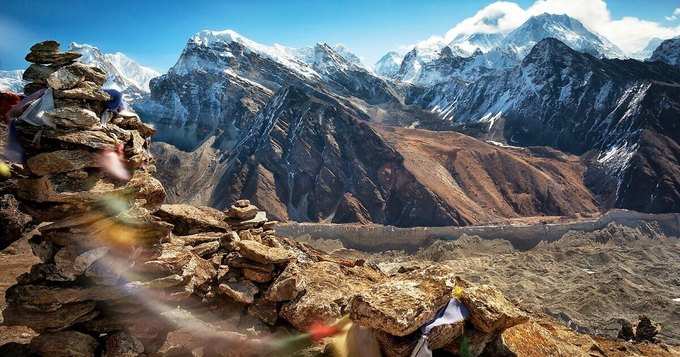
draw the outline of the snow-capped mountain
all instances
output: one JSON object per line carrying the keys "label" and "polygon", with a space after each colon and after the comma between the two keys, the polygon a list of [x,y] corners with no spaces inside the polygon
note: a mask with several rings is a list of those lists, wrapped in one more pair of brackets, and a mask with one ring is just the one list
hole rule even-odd
{"label": "snow-capped mountain", "polygon": [[651,39],[645,47],[641,50],[631,54],[631,58],[642,60],[646,60],[650,58],[654,51],[664,40],[656,37]]}
{"label": "snow-capped mountain", "polygon": [[[539,42],[516,68],[484,76],[469,85],[454,81],[436,85],[422,97],[423,104],[460,130],[480,136],[501,136],[509,144],[521,146],[547,145],[578,154],[597,149],[602,153],[597,162],[617,185],[612,200],[619,207],[658,212],[680,209],[679,199],[680,176],[673,176],[680,171],[680,165],[654,152],[680,154],[680,125],[677,120],[680,113],[680,72],[661,62],[645,63],[632,60],[600,59],[581,53],[552,37]],[[662,183],[659,177],[674,177]]]}
{"label": "snow-capped mountain", "polygon": [[[447,45],[441,39],[432,38],[417,45],[404,57],[398,73],[392,77],[386,76],[400,81],[428,87],[451,80],[471,81],[482,75],[495,70],[507,69],[517,65],[538,42],[546,38],[556,38],[577,51],[588,53],[596,57],[619,58],[625,57],[622,51],[604,37],[589,30],[579,21],[566,15],[545,14],[529,18],[526,22],[506,35],[499,33],[485,33],[461,34],[454,37]],[[454,64],[442,65],[450,56],[457,57]]]}
{"label": "snow-capped mountain", "polygon": [[[268,46],[253,41],[231,30],[221,31],[206,31],[198,33],[190,38],[177,63],[164,75],[151,81],[151,98],[137,106],[138,110],[145,113],[148,119],[174,125],[199,133],[190,135],[196,139],[186,143],[190,149],[218,129],[228,132],[224,144],[228,147],[238,141],[244,129],[250,126],[254,116],[275,92],[286,86],[297,86],[303,88],[321,88],[341,98],[341,102],[352,100],[366,110],[373,105],[401,105],[401,94],[389,83],[353,62],[350,56],[340,54],[332,47],[324,43],[298,49],[277,45]],[[164,138],[162,132],[160,139],[176,143],[174,138]]]}
{"label": "snow-capped mountain", "polygon": [[668,64],[680,67],[680,37],[675,37],[675,38],[663,41],[659,45],[653,52],[653,53],[649,59],[651,61],[659,61],[664,62]]}
{"label": "snow-capped mountain", "polygon": [[0,71],[0,91],[22,92],[25,83],[22,78],[23,70],[12,70],[10,71]]}
{"label": "snow-capped mountain", "polygon": [[475,33],[471,34],[460,34],[453,38],[453,39],[448,45],[452,48],[457,48],[464,56],[470,56],[478,50],[484,53],[486,53],[500,46],[503,40],[504,35],[500,33]]}
{"label": "snow-capped mountain", "polygon": [[141,65],[120,52],[114,53],[103,53],[97,48],[93,46],[85,44],[79,44],[74,42],[69,45],[69,50],[81,53],[81,62],[99,67],[107,72],[108,77],[104,87],[118,90],[127,95],[128,100],[135,101],[139,100],[149,93],[149,83],[151,79],[161,75],[157,71]]}
{"label": "snow-capped mountain", "polygon": [[403,57],[403,56],[398,53],[394,51],[390,51],[382,57],[374,64],[373,71],[380,76],[387,78],[395,78],[399,71]]}
{"label": "snow-capped mountain", "polygon": [[359,57],[343,44],[338,44],[334,46],[333,45],[333,50],[344,58],[349,62],[357,66],[363,67],[366,68],[365,64],[362,61]]}
{"label": "snow-capped mountain", "polygon": [[520,61],[531,50],[536,43],[546,38],[556,38],[570,47],[575,50],[593,55],[597,57],[616,58],[624,58],[625,56],[619,48],[604,37],[593,32],[588,29],[579,21],[566,15],[560,15],[544,13],[530,18],[522,25],[508,34],[502,42],[501,46],[508,47],[515,51]]}

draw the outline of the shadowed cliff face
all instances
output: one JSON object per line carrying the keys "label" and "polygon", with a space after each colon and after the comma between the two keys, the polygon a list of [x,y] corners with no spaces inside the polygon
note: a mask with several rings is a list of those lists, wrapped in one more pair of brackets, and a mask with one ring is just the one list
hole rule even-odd
{"label": "shadowed cliff face", "polygon": [[[597,205],[582,181],[584,168],[577,157],[565,155],[554,150],[509,148],[488,144],[459,133],[385,127],[369,124],[362,113],[324,93],[290,87],[281,90],[258,115],[252,129],[231,153],[220,152],[211,141],[192,153],[180,153],[165,145],[156,145],[154,152],[162,166],[171,166],[160,173],[170,185],[182,189],[168,191],[178,199],[221,207],[238,197],[247,197],[280,220],[379,223],[400,226],[431,226],[476,224],[506,218],[539,215],[569,215],[597,211]],[[164,171],[176,174],[165,177]],[[191,168],[181,162],[191,162]]]}

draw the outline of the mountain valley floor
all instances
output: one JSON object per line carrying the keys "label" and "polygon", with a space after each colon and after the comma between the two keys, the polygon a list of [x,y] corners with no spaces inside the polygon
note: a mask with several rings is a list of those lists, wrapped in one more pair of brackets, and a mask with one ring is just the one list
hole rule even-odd
{"label": "mountain valley floor", "polygon": [[680,240],[657,233],[653,227],[630,228],[612,224],[601,230],[584,233],[568,233],[554,243],[542,243],[527,251],[518,251],[506,240],[483,240],[476,236],[464,236],[455,241],[439,241],[412,254],[401,251],[390,251],[372,254],[345,248],[337,240],[320,240],[303,237],[297,238],[343,258],[363,259],[376,264],[384,271],[397,272],[426,266],[432,262],[446,263],[453,268],[461,277],[474,283],[494,285],[521,307],[535,314],[544,314],[552,317],[577,331],[616,338],[623,319],[634,321],[643,313],[662,325],[659,337],[663,342],[673,345],[680,345],[680,278],[675,272],[680,271]]}

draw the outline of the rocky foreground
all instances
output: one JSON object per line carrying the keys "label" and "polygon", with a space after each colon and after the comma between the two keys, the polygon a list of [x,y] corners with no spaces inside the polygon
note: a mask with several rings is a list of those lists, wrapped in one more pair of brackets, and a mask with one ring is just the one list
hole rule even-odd
{"label": "rocky foreground", "polygon": [[[12,165],[12,178],[6,187],[35,222],[43,222],[29,242],[39,260],[5,292],[4,325],[21,330],[25,339],[0,345],[0,354],[24,356],[246,356],[343,354],[343,345],[353,352],[350,339],[332,344],[331,335],[361,333],[374,348],[385,356],[409,356],[421,337],[421,327],[431,322],[450,301],[462,304],[470,313],[465,320],[435,326],[428,334],[429,347],[437,353],[468,356],[485,355],[674,355],[678,350],[652,343],[657,330],[653,324],[638,324],[629,337],[637,343],[611,341],[576,333],[550,320],[524,312],[491,285],[472,284],[457,277],[449,265],[437,264],[389,273],[361,259],[341,259],[276,234],[276,223],[247,200],[237,200],[225,211],[187,205],[164,205],[165,189],[153,176],[154,167],[147,140],[154,132],[137,117],[104,111],[110,95],[100,89],[106,74],[76,61],[77,54],[58,52],[58,44],[50,41],[35,45],[28,57],[36,74],[28,90],[51,89],[55,98],[53,110],[47,112],[44,123],[17,122],[16,130],[26,156],[26,165]],[[311,337],[301,345],[281,342],[300,341],[299,333],[312,331]],[[121,161],[128,176],[112,168]],[[333,322],[344,321],[341,329]]]}

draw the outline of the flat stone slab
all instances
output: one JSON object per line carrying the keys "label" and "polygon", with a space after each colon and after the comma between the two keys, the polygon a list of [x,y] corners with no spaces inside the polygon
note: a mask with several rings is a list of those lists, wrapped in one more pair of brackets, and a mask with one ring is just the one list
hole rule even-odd
{"label": "flat stone slab", "polygon": [[201,206],[196,206],[184,204],[163,204],[154,214],[160,218],[174,225],[173,232],[179,235],[190,235],[205,232],[223,232],[227,230],[228,226],[224,221],[224,214],[220,211],[209,207]]}
{"label": "flat stone slab", "polygon": [[292,259],[291,255],[285,248],[273,248],[262,244],[252,240],[242,240],[238,242],[239,251],[243,257],[262,264],[277,264],[284,263]]}
{"label": "flat stone slab", "polygon": [[221,293],[237,302],[248,305],[253,303],[255,295],[260,291],[255,284],[247,280],[242,280],[235,282],[228,282],[220,284],[218,287]]}
{"label": "flat stone slab", "polygon": [[382,331],[394,336],[405,336],[411,334],[433,318],[439,309],[448,303],[451,298],[451,288],[440,282],[432,280],[407,280],[395,279],[378,285],[367,291],[356,296],[352,301],[350,309],[350,318],[357,323]]}

